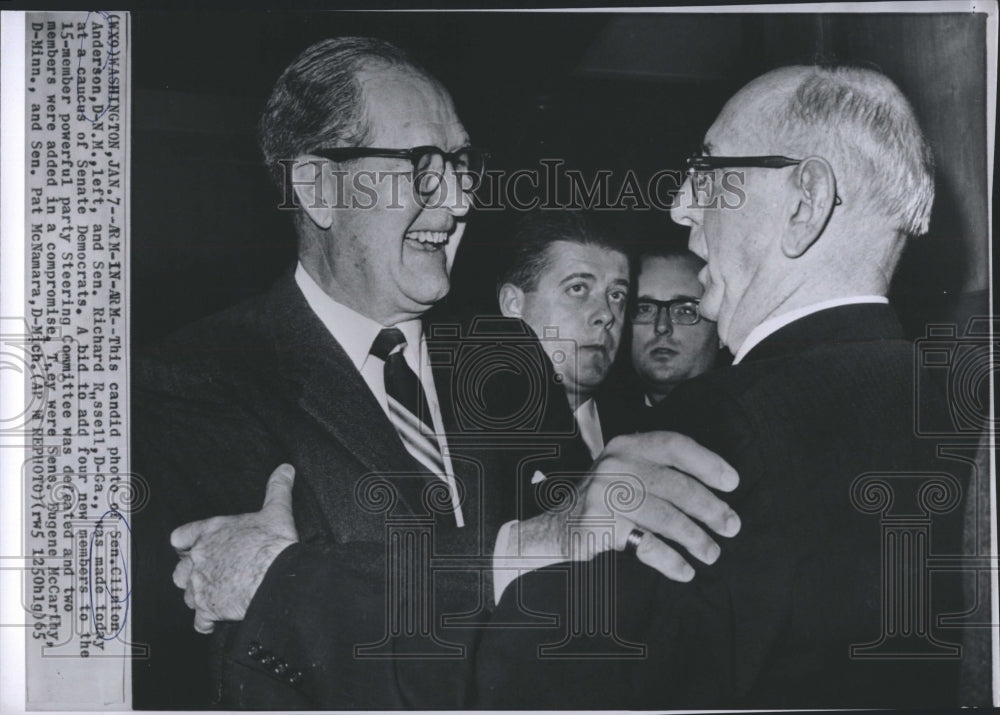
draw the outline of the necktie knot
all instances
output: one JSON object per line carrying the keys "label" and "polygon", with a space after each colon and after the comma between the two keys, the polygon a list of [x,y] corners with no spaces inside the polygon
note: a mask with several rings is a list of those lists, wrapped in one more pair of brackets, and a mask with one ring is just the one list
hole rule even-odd
{"label": "necktie knot", "polygon": [[386,361],[391,354],[399,348],[406,345],[406,339],[402,332],[397,328],[383,328],[375,339],[371,348],[370,353],[381,360]]}

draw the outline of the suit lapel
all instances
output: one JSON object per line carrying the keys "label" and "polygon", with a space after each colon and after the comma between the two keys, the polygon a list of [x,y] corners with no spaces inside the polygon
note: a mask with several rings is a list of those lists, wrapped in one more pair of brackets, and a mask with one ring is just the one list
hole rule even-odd
{"label": "suit lapel", "polygon": [[[402,499],[412,512],[421,513],[420,496],[423,480],[414,478],[412,473],[420,471],[362,377],[338,342],[334,339],[308,305],[290,273],[277,283],[268,296],[262,317],[272,338],[271,350],[277,362],[274,368],[287,395],[314,419],[370,472],[384,475],[396,485]],[[326,490],[317,484],[313,490],[321,501]],[[341,509],[338,504],[323,505],[335,513]]]}

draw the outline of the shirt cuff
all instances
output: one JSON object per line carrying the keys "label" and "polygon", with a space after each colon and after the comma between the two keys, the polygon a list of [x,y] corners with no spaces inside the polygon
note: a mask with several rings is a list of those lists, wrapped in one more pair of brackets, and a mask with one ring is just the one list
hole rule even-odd
{"label": "shirt cuff", "polygon": [[527,525],[531,520],[524,522],[513,520],[504,524],[498,532],[494,550],[493,567],[494,602],[498,605],[505,590],[515,579],[532,571],[544,568],[568,560],[566,556],[554,552],[552,545],[545,542],[535,543],[522,530],[522,524]]}

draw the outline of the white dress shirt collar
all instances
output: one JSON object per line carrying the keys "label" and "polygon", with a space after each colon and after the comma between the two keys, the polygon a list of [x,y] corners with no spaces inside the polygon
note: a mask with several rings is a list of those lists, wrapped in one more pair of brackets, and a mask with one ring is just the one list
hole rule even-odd
{"label": "white dress shirt collar", "polygon": [[596,458],[603,450],[604,446],[603,434],[595,400],[591,398],[580,404],[574,412],[574,417],[580,431],[581,436],[587,446],[592,458]]}
{"label": "white dress shirt collar", "polygon": [[[295,280],[311,309],[345,351],[387,417],[391,421],[384,379],[384,361],[370,354],[371,347],[379,332],[385,327],[335,300],[325,292],[299,262],[295,272]],[[418,318],[392,326],[401,330],[407,342],[403,352],[404,360],[417,376],[424,391],[437,440],[441,449],[446,474],[440,476],[448,485],[457,526],[464,527],[464,521],[451,458],[427,349],[422,339],[422,323]]]}
{"label": "white dress shirt collar", "polygon": [[[352,363],[358,370],[362,371],[373,343],[379,332],[385,327],[371,319],[336,301],[325,292],[299,262],[295,272],[295,279],[310,307],[347,354]],[[401,329],[407,341],[404,357],[416,374],[421,374],[419,355],[422,336],[422,324],[419,318],[391,326]]]}
{"label": "white dress shirt collar", "polygon": [[888,300],[885,296],[871,295],[861,295],[837,298],[808,305],[779,315],[764,321],[751,331],[737,351],[733,361],[734,365],[738,364],[755,346],[780,329],[799,319],[817,312],[831,308],[857,304],[888,304]]}

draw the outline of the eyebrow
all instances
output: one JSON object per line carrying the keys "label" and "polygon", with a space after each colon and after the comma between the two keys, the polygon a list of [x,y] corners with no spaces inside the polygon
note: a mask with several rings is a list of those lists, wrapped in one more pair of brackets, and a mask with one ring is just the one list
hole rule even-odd
{"label": "eyebrow", "polygon": [[630,284],[628,280],[620,278],[612,281],[612,285],[619,285],[624,286],[627,288]]}
{"label": "eyebrow", "polygon": [[574,272],[565,277],[560,281],[560,285],[568,282],[573,280],[582,278],[592,280],[596,280],[596,276],[594,274],[587,272]]}

